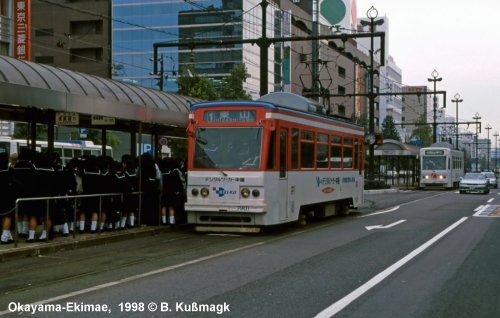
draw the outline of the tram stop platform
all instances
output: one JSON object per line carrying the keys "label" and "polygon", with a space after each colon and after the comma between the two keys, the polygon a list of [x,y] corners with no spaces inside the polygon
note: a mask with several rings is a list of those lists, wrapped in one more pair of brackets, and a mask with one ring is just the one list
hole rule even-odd
{"label": "tram stop platform", "polygon": [[14,243],[4,244],[0,244],[0,263],[5,261],[27,257],[34,257],[64,250],[70,250],[79,248],[99,245],[148,236],[153,236],[173,230],[169,225],[163,225],[161,226],[144,226],[120,230],[97,232],[99,233],[76,233],[74,238],[72,233],[66,237],[56,234],[54,238],[47,241],[36,241],[30,243],[26,242],[26,238],[20,238],[16,247]]}

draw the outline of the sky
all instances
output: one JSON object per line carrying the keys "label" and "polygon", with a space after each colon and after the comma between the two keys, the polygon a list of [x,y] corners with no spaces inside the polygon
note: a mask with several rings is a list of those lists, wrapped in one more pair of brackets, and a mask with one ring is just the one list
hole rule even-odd
{"label": "sky", "polygon": [[[389,33],[386,38],[389,42],[389,53],[402,70],[402,85],[426,85],[433,89],[433,84],[427,80],[435,69],[443,81],[437,82],[436,89],[447,91],[446,114],[456,117],[456,103],[451,102],[457,92],[464,101],[458,104],[458,113],[459,121],[472,121],[477,112],[481,118],[482,132],[480,136],[486,139],[488,130],[484,128],[489,124],[492,128],[489,132],[494,145],[494,132],[500,132],[500,22],[500,0],[357,0],[358,18],[366,18],[366,12],[373,6],[379,11],[379,17],[386,16],[389,20]],[[468,131],[475,132],[475,126],[471,125]]]}

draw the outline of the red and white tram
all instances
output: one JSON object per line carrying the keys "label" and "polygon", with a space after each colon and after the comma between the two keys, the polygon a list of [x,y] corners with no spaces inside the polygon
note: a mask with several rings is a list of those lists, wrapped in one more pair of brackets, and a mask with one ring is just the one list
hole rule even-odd
{"label": "red and white tram", "polygon": [[256,232],[263,227],[296,221],[303,221],[308,217],[321,217],[347,213],[348,209],[360,206],[364,200],[364,131],[362,126],[323,115],[322,106],[301,96],[288,93],[271,93],[255,101],[221,101],[196,104],[191,107],[188,130],[189,145],[187,201],[185,205],[189,223],[195,225],[198,231]]}

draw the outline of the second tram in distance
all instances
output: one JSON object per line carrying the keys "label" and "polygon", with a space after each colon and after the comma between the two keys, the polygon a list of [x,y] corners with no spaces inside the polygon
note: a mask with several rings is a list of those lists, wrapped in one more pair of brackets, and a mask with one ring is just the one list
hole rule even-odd
{"label": "second tram in distance", "polygon": [[447,189],[458,188],[460,178],[464,176],[464,151],[455,150],[451,144],[445,143],[438,143],[424,148],[420,148],[420,159],[421,165],[420,167],[421,173],[419,185],[422,189],[436,188]]}
{"label": "second tram in distance", "polygon": [[361,206],[364,201],[364,130],[362,126],[336,119],[322,114],[322,106],[301,96],[289,93],[271,93],[255,101],[219,101],[196,104],[191,107],[188,130],[188,184],[186,208],[188,223],[196,225],[197,231],[258,232],[262,227],[304,220],[308,217],[321,217],[347,213],[349,208]]}

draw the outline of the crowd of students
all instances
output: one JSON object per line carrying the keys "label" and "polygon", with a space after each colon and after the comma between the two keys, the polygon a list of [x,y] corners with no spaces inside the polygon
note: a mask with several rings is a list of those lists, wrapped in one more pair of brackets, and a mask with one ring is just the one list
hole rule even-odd
{"label": "crowd of students", "polygon": [[[167,224],[174,225],[185,220],[184,207],[185,193],[185,172],[181,161],[173,158],[166,158],[156,161],[148,152],[136,158],[124,154],[119,162],[105,156],[99,157],[88,156],[71,160],[65,167],[61,166],[57,153],[51,155],[25,150],[17,156],[0,153],[0,192],[2,196],[0,203],[0,214],[2,221],[1,244],[12,244],[14,225],[19,237],[26,237],[26,242],[47,241],[54,235],[68,236],[72,231],[96,233],[100,231],[122,229],[143,224],[150,225]],[[18,206],[17,220],[15,220],[15,205],[18,198],[41,198],[37,200],[21,200]]]}

